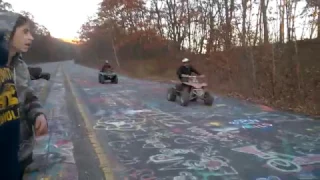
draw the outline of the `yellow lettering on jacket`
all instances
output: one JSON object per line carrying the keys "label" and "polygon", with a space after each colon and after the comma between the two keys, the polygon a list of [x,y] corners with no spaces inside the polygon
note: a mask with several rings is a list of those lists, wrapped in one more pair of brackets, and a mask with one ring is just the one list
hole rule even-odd
{"label": "yellow lettering on jacket", "polygon": [[16,120],[20,117],[19,111],[15,112],[12,110],[8,110],[10,111],[7,111],[1,114],[0,117],[0,124],[2,124],[9,121]]}
{"label": "yellow lettering on jacket", "polygon": [[9,68],[0,68],[0,96],[0,125],[4,123],[9,121],[16,120],[20,118],[19,109],[19,99],[18,101],[15,85],[13,81],[13,77],[12,72]]}

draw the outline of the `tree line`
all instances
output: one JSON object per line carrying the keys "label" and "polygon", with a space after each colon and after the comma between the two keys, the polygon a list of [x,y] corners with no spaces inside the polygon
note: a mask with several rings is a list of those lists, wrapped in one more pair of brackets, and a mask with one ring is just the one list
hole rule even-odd
{"label": "tree line", "polygon": [[181,0],[102,0],[96,14],[90,17],[82,26],[79,32],[80,36],[81,59],[83,63],[101,64],[103,59],[108,58],[120,63],[121,67],[127,71],[146,76],[174,76],[174,72],[182,57],[189,57],[207,76],[209,82],[216,91],[235,95],[284,108],[319,114],[319,99],[316,95],[320,88],[320,55],[319,51],[320,33],[320,3],[316,0]]}
{"label": "tree line", "polygon": [[[188,50],[194,53],[201,54],[209,54],[212,52],[229,50],[237,46],[255,46],[277,42],[283,43],[289,41],[308,38],[309,39],[320,38],[320,3],[315,0],[263,0],[259,1],[255,0],[127,0],[103,0],[96,15],[91,17],[82,27],[80,33],[80,39],[88,44],[94,41],[98,43],[99,35],[103,34],[104,38],[99,41],[107,43],[111,41],[116,44],[118,49],[124,48],[131,45],[134,48],[133,40],[138,41],[141,49],[158,49],[158,44],[169,45],[170,49],[181,50]],[[297,19],[305,23],[297,25]],[[296,30],[299,30],[298,35]]]}

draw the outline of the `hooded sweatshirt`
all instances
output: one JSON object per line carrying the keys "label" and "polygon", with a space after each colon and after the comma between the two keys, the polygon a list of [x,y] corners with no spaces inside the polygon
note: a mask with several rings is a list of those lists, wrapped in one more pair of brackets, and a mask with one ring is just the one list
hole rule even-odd
{"label": "hooded sweatshirt", "polygon": [[20,177],[20,168],[18,158],[19,147],[20,121],[20,106],[15,84],[14,79],[14,74],[11,69],[7,66],[8,62],[9,55],[8,48],[8,41],[10,34],[10,25],[7,17],[3,16],[3,12],[0,12],[0,78],[0,148],[0,179],[7,180],[18,180]]}
{"label": "hooded sweatshirt", "polygon": [[[34,142],[33,130],[32,130],[35,123],[36,118],[40,115],[44,113],[43,109],[38,98],[35,94],[33,89],[31,86],[31,80],[27,64],[22,60],[22,54],[16,54],[11,61],[9,67],[14,74],[14,81],[17,89],[17,93],[20,103],[19,107],[21,120],[20,121],[20,140],[19,157],[19,161],[21,162],[33,155],[32,154]],[[10,34],[14,27],[15,23],[19,16],[15,13],[9,12],[2,12],[0,15],[0,31]],[[2,23],[8,25],[6,26],[2,26],[1,21],[3,18],[8,23]],[[7,27],[3,29],[2,27]]]}

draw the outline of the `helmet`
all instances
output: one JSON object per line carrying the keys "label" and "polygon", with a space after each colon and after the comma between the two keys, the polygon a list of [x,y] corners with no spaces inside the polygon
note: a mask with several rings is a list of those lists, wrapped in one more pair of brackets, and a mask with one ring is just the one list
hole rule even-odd
{"label": "helmet", "polygon": [[109,63],[108,59],[107,61],[106,59],[105,63]]}
{"label": "helmet", "polygon": [[189,62],[189,59],[187,58],[185,58],[181,61],[184,63]]}

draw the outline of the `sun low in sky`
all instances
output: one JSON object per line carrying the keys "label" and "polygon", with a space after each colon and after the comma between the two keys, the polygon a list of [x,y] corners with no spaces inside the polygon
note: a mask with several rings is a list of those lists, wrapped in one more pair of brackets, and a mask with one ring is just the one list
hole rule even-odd
{"label": "sun low in sky", "polygon": [[66,42],[75,44],[76,43],[78,42],[76,38],[58,38]]}
{"label": "sun low in sky", "polygon": [[87,19],[87,17],[92,15],[97,12],[98,4],[103,0],[7,0],[6,2],[12,4],[14,10],[18,12],[25,11],[29,12],[33,15],[36,22],[45,26],[50,32],[53,37],[59,38],[70,42],[78,37],[78,32],[81,26]]}

